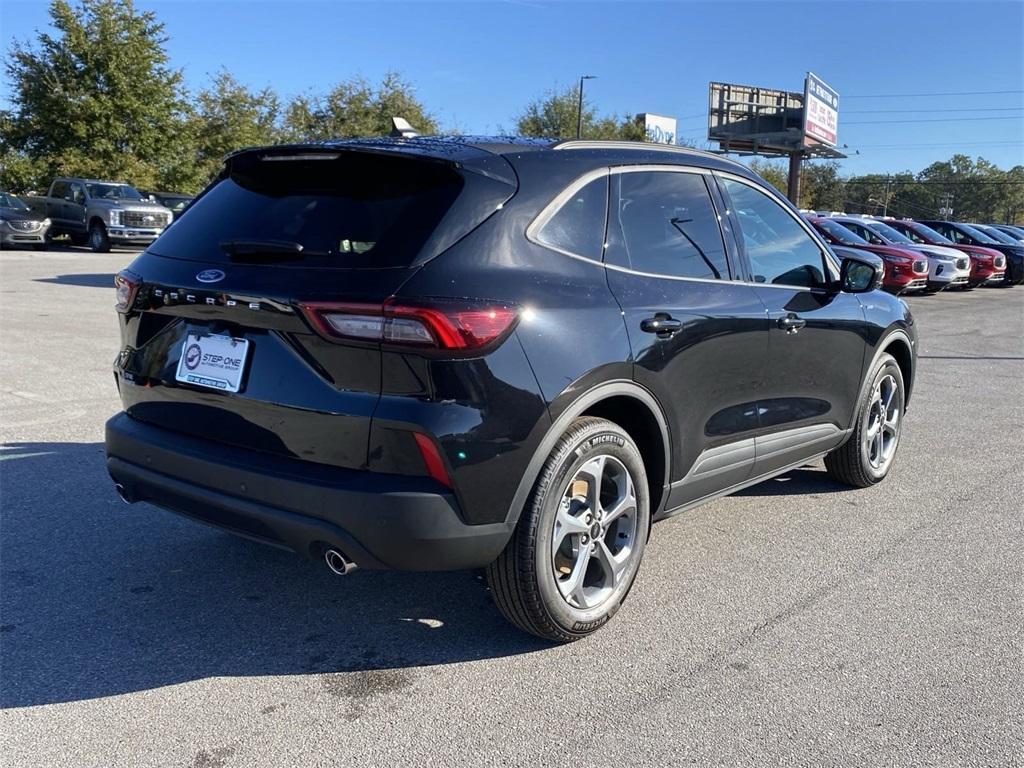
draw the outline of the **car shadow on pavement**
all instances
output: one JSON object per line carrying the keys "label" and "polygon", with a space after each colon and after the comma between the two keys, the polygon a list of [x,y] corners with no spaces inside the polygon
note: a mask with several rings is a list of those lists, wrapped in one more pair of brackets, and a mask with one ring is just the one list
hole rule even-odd
{"label": "car shadow on pavement", "polygon": [[125,505],[118,499],[106,473],[102,443],[18,443],[0,449],[0,707],[8,708],[92,699],[218,676],[288,675],[403,668],[506,656],[542,650],[550,646],[511,627],[498,613],[480,579],[474,573],[396,573],[359,571],[347,577],[332,576],[325,566],[273,548],[244,540],[143,504]]}
{"label": "car shadow on pavement", "polygon": [[852,487],[833,480],[821,466],[807,465],[789,471],[783,474],[736,492],[734,496],[749,497],[758,497],[788,495],[809,495],[853,491]]}
{"label": "car shadow on pavement", "polygon": [[84,274],[68,274],[45,278],[36,278],[35,282],[84,287],[91,287],[113,289],[114,285],[114,273],[88,273]]}

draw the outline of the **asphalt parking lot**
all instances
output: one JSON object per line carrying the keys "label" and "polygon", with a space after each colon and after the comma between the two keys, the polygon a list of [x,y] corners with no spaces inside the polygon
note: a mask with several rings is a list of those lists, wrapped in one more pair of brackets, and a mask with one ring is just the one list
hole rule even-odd
{"label": "asphalt parking lot", "polygon": [[42,253],[3,251],[0,263],[0,759],[5,766],[38,766],[529,765],[561,766],[686,765],[1021,765],[1024,753],[1022,446],[1024,442],[1024,287],[910,298],[922,341],[918,379],[894,471],[880,487],[855,492],[832,484],[816,464],[656,525],[638,582],[619,617],[588,641],[555,648],[520,634],[503,621],[475,575],[360,573],[341,579],[313,563],[117,498],[104,469],[101,425],[119,408],[110,367],[118,345],[111,279],[133,254],[66,249]]}

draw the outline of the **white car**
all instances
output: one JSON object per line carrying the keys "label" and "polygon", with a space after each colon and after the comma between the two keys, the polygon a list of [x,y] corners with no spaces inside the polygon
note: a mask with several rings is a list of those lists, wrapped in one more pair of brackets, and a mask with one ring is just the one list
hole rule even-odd
{"label": "white car", "polygon": [[943,246],[917,243],[881,220],[870,217],[846,217],[834,217],[846,227],[871,243],[883,245],[890,245],[916,251],[927,257],[929,266],[928,281],[928,290],[937,291],[949,288],[970,288],[971,258],[959,249]]}

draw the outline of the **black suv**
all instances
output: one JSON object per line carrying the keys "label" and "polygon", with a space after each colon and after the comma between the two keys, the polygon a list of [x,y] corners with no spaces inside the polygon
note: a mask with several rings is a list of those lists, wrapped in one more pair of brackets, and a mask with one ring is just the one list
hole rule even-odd
{"label": "black suv", "polygon": [[503,614],[525,631],[563,642],[593,633],[618,610],[636,575],[653,522],[822,456],[831,475],[855,487],[878,483],[891,468],[914,376],[917,334],[905,303],[878,290],[883,266],[872,254],[839,260],[785,200],[745,167],[709,153],[645,144],[507,139],[410,139],[348,141],[251,149],[229,157],[219,178],[116,280],[123,344],[114,369],[125,410],[106,424],[107,466],[124,500],[151,503],[326,562],[338,574],[354,568],[432,570],[485,567],[490,588]]}

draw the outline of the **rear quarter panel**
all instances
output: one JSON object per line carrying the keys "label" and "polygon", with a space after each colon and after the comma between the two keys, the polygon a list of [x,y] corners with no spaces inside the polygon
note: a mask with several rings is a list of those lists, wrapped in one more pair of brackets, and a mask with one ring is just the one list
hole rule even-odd
{"label": "rear quarter panel", "polygon": [[[451,398],[462,410],[452,408],[453,429],[436,431],[464,499],[467,515],[482,523],[504,520],[527,466],[555,420],[576,398],[600,382],[632,378],[631,349],[619,307],[610,293],[602,264],[568,256],[528,241],[524,233],[538,212],[577,176],[594,167],[593,161],[583,162],[569,153],[543,153],[542,164],[525,155],[512,160],[520,179],[519,192],[499,211],[451,249],[424,265],[398,292],[399,296],[473,298],[512,303],[521,309],[517,329],[498,350],[479,361],[462,361],[451,365],[446,383],[436,375],[443,369],[434,363],[432,380],[438,387],[431,398],[436,404]],[[405,376],[385,358],[384,395],[378,414],[385,415],[388,408],[387,390]],[[462,453],[473,456],[474,462],[459,458]]]}

